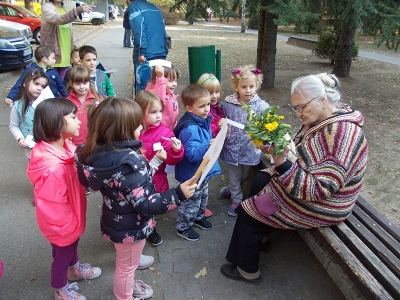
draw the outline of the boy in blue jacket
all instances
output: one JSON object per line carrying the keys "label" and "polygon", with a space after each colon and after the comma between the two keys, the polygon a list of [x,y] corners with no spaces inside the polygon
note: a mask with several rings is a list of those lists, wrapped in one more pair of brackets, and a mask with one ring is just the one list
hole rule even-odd
{"label": "boy in blue jacket", "polygon": [[[179,182],[183,182],[193,177],[210,145],[212,143],[211,118],[208,114],[210,110],[210,94],[206,88],[196,84],[191,84],[184,89],[181,94],[181,99],[184,106],[185,106],[186,112],[178,122],[174,130],[174,134],[181,141],[184,148],[184,157],[182,161],[175,166],[175,177]],[[197,232],[193,230],[192,226],[196,226],[205,230],[210,230],[212,225],[204,216],[205,211],[208,200],[208,180],[215,175],[221,174],[221,170],[217,161],[213,166],[203,182],[196,190],[192,197],[181,204],[178,208],[178,217],[176,226],[177,230],[177,235],[189,241],[195,241],[199,240],[200,236]]]}
{"label": "boy in blue jacket", "polygon": [[48,47],[43,45],[39,45],[36,49],[34,53],[34,57],[37,62],[30,65],[25,69],[17,81],[11,89],[9,93],[5,99],[6,104],[10,105],[12,102],[20,99],[15,99],[20,90],[23,79],[27,73],[34,69],[39,69],[43,70],[48,78],[50,88],[55,97],[65,97],[69,96],[65,86],[59,74],[53,67],[55,63],[55,53]]}

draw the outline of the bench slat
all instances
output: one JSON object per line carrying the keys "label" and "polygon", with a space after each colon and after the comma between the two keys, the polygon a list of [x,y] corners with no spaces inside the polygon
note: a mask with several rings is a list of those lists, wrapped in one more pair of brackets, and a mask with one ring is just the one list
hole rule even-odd
{"label": "bench slat", "polygon": [[357,219],[360,222],[377,238],[400,260],[400,243],[383,228],[364,211],[356,204],[352,213]]}
{"label": "bench slat", "polygon": [[385,216],[369,203],[362,197],[358,196],[356,204],[363,209],[366,213],[388,232],[399,242],[400,242],[400,228],[398,227]]}
{"label": "bench slat", "polygon": [[[400,278],[400,260],[372,233],[353,215],[350,215],[345,222],[346,224],[360,239],[385,265],[397,278]],[[374,272],[370,270],[375,276],[379,276],[379,274],[374,274]],[[361,262],[369,264],[363,261]]]}
{"label": "bench slat", "polygon": [[400,281],[396,277],[382,262],[354,233],[344,222],[332,227],[333,230],[344,244],[354,253],[357,258],[359,258],[366,267],[376,278],[387,291],[396,299],[400,299]]}
{"label": "bench slat", "polygon": [[337,285],[347,299],[394,299],[385,289],[363,265],[344,243],[340,239],[333,231],[330,227],[323,227],[307,230],[298,230],[300,234],[303,238]]}

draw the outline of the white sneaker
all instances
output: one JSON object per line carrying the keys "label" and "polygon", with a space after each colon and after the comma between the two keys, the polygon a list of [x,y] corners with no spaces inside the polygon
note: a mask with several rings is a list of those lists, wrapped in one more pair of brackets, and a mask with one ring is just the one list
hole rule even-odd
{"label": "white sneaker", "polygon": [[133,292],[132,296],[135,298],[143,299],[147,299],[153,296],[153,292],[152,288],[148,285],[146,285],[143,281],[139,280],[135,280],[134,284],[133,285]]}
{"label": "white sneaker", "polygon": [[84,300],[88,299],[84,296],[76,292],[79,289],[77,284],[76,282],[71,284],[70,284],[65,287],[61,289],[56,289],[54,295],[54,299],[57,300]]}
{"label": "white sneaker", "polygon": [[154,262],[154,257],[152,256],[147,256],[142,254],[141,257],[139,264],[137,268],[138,270],[142,270],[147,268],[151,266]]}

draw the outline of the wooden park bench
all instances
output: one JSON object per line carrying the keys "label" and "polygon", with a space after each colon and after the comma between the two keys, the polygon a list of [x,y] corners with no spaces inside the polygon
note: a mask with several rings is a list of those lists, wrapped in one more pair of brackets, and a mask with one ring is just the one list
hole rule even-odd
{"label": "wooden park bench", "polygon": [[400,299],[400,229],[363,198],[359,196],[353,211],[347,220],[335,226],[318,228],[310,230],[299,230],[300,234],[314,253],[343,294],[348,299]]}
{"label": "wooden park bench", "polygon": [[314,50],[316,46],[317,42],[317,40],[310,39],[301,37],[293,36],[289,36],[289,37],[286,43],[292,45],[311,50]]}

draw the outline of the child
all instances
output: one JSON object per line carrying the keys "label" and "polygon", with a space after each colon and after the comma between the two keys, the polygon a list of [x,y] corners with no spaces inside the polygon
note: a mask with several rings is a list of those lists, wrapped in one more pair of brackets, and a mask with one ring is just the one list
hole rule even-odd
{"label": "child", "polygon": [[159,150],[157,159],[153,159],[149,162],[141,154],[140,149],[142,145],[138,138],[142,129],[142,111],[138,104],[131,100],[121,98],[109,97],[103,100],[94,111],[89,120],[87,142],[78,148],[76,159],[79,179],[82,185],[89,186],[94,190],[100,190],[103,196],[103,204],[101,216],[101,230],[104,237],[113,243],[116,250],[116,268],[114,278],[114,294],[117,300],[128,299],[135,297],[147,299],[154,293],[151,287],[138,280],[134,281],[134,274],[139,262],[146,239],[155,226],[155,214],[161,214],[174,209],[193,195],[197,184],[189,184],[191,179],[174,188],[161,193],[157,193],[152,179],[153,172],[161,163],[161,159],[165,158],[165,151]]}
{"label": "child", "polygon": [[70,81],[67,86],[67,88],[70,94],[67,98],[73,102],[78,108],[77,112],[77,116],[82,123],[80,128],[79,135],[72,138],[72,143],[76,145],[82,144],[86,141],[87,133],[87,128],[88,112],[90,113],[91,109],[98,105],[102,99],[97,93],[93,84],[90,80],[90,75],[88,70],[83,66],[79,65],[72,68],[70,74]]}
{"label": "child", "polygon": [[71,67],[65,74],[63,82],[64,82],[65,86],[67,86],[67,85],[70,80],[70,72],[73,67],[79,65],[81,65],[81,63],[79,55],[79,50],[80,49],[76,48],[71,51],[70,58]]}
{"label": "child", "polygon": [[34,199],[36,210],[36,217],[40,231],[50,243],[52,248],[53,261],[51,267],[51,285],[55,290],[54,299],[58,300],[67,299],[83,299],[87,298],[75,292],[78,288],[77,283],[68,284],[68,280],[73,281],[85,279],[95,279],[101,275],[101,269],[97,267],[92,267],[88,264],[79,264],[77,248],[80,236],[84,233],[86,222],[86,214],[87,202],[84,189],[79,182],[74,161],[75,146],[65,141],[79,134],[80,122],[76,116],[77,107],[69,100],[62,98],[54,98],[40,103],[36,108],[33,132],[36,144],[32,151],[32,155],[27,172],[30,179],[34,186]]}
{"label": "child", "polygon": [[145,89],[154,92],[161,97],[164,104],[164,109],[163,113],[162,124],[169,128],[172,130],[176,127],[179,112],[178,107],[177,97],[174,93],[179,75],[177,71],[173,66],[169,67],[163,67],[162,65],[158,65],[153,68],[152,72],[151,83],[150,81]]}
{"label": "child", "polygon": [[25,141],[28,136],[33,137],[33,125],[35,109],[32,106],[32,104],[48,84],[48,79],[45,73],[40,69],[31,69],[31,71],[25,75],[22,81],[21,88],[16,98],[21,100],[15,101],[11,110],[9,128],[12,134],[17,141],[20,147],[24,148],[26,156],[30,159],[31,151],[30,144]]}
{"label": "child", "polygon": [[[175,135],[181,140],[185,149],[184,157],[182,161],[175,166],[175,177],[179,182],[183,182],[193,176],[201,163],[204,155],[207,151],[209,146],[212,142],[212,135],[210,127],[211,118],[208,114],[210,109],[210,93],[203,87],[196,84],[191,84],[182,91],[181,97],[183,105],[185,106],[186,112],[179,121],[174,130]],[[199,241],[200,235],[192,229],[193,225],[205,230],[212,229],[212,224],[204,218],[204,214],[208,198],[208,180],[213,176],[222,173],[217,161],[213,166],[203,182],[197,189],[192,197],[185,202],[178,208],[177,231],[177,235],[189,241]]]}
{"label": "child", "polygon": [[105,72],[97,69],[97,50],[93,47],[88,45],[84,45],[79,48],[79,54],[82,65],[86,67],[89,70],[90,74],[91,81],[94,83],[96,90],[101,97],[104,98],[108,96],[115,96],[113,85],[111,83],[109,78]]}
{"label": "child", "polygon": [[35,69],[39,69],[44,71],[49,81],[49,84],[53,94],[56,97],[67,97],[68,93],[65,86],[58,73],[53,67],[55,63],[55,53],[48,47],[43,45],[39,45],[36,49],[34,53],[35,58],[37,62],[30,65],[25,69],[17,81],[11,89],[5,101],[9,106],[13,101],[20,100],[17,96],[21,88],[21,84],[25,76],[30,72]]}
{"label": "child", "polygon": [[[211,129],[213,138],[216,137],[225,121],[222,117],[222,111],[218,102],[219,102],[221,95],[221,86],[219,81],[213,74],[205,73],[198,79],[197,84],[204,87],[209,91],[210,95],[210,107],[209,116],[212,116],[211,123]],[[206,218],[212,216],[212,211],[207,207],[204,215]]]}
{"label": "child", "polygon": [[[184,151],[181,142],[176,138],[171,130],[162,124],[163,112],[163,103],[160,97],[156,94],[150,91],[141,91],[136,94],[135,100],[139,105],[143,112],[143,130],[138,139],[143,143],[144,155],[149,161],[153,158],[157,151],[154,150],[153,145],[159,143],[167,153],[167,157],[161,164],[153,176],[153,181],[157,192],[163,192],[169,189],[167,175],[165,172],[166,164],[170,165],[174,165],[178,163],[183,159]],[[158,246],[163,242],[155,227],[153,231],[148,237],[150,242],[153,246]]]}
{"label": "child", "polygon": [[[226,164],[226,168],[229,180],[229,186],[221,189],[221,196],[226,197],[231,196],[232,202],[228,210],[228,215],[233,216],[237,216],[235,209],[240,204],[243,199],[243,194],[241,186],[242,181],[247,177],[251,166],[259,165],[260,159],[261,151],[252,145],[247,132],[235,126],[229,125],[226,138],[221,152],[220,157]],[[224,102],[221,106],[223,116],[236,122],[243,124],[246,122],[246,111],[242,109],[242,103],[250,104],[254,113],[262,114],[269,105],[257,95],[256,91],[261,87],[262,77],[260,70],[251,66],[246,66],[232,71],[231,84],[236,93],[226,97]]]}
{"label": "child", "polygon": [[210,110],[209,114],[212,118],[211,123],[211,127],[213,138],[215,138],[223,125],[225,120],[222,116],[222,111],[219,104],[219,101],[221,97],[221,86],[219,80],[212,74],[205,73],[198,79],[197,84],[204,87],[209,91],[210,95]]}

